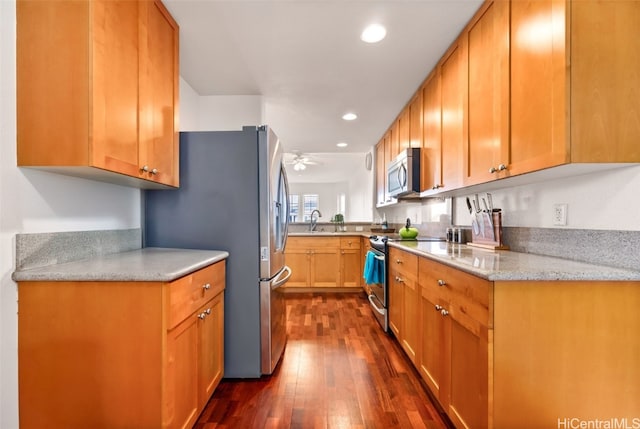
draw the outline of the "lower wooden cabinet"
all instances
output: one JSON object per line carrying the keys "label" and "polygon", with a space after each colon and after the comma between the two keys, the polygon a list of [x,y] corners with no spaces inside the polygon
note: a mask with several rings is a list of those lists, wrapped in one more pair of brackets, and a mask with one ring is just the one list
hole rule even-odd
{"label": "lower wooden cabinet", "polygon": [[221,261],[172,282],[19,282],[18,346],[19,360],[19,400],[21,428],[183,428],[192,426],[223,375],[225,261]]}
{"label": "lower wooden cabinet", "polygon": [[[413,298],[406,282],[396,282],[404,285],[399,298],[394,298],[394,277],[403,270],[393,269],[394,261],[417,256],[392,247],[390,255],[390,323],[401,345],[427,385],[456,428],[516,428],[567,427],[589,421],[615,419],[623,428],[637,423],[637,400],[640,396],[640,338],[634,331],[640,324],[640,282],[614,281],[488,281],[426,257],[418,256],[418,312],[412,315],[409,305]],[[414,326],[417,339],[411,340]]]}
{"label": "lower wooden cabinet", "polygon": [[358,287],[362,285],[362,267],[363,259],[359,236],[318,236],[314,237],[306,236],[289,236],[285,252],[286,264],[292,269],[292,275],[285,287]]}

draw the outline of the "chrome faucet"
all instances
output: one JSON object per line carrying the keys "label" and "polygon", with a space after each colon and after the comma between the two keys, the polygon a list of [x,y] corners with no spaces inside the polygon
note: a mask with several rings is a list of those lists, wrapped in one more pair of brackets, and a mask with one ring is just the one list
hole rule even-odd
{"label": "chrome faucet", "polygon": [[314,219],[314,214],[316,214],[317,212],[318,217],[322,217],[321,213],[319,210],[315,209],[311,212],[310,218],[309,231],[315,231],[317,224],[317,218]]}

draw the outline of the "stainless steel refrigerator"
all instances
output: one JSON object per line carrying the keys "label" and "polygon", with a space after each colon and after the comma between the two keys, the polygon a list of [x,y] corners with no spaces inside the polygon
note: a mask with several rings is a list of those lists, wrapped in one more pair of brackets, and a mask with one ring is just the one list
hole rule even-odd
{"label": "stainless steel refrigerator", "polygon": [[226,262],[225,321],[225,378],[253,378],[272,373],[282,355],[286,342],[286,315],[284,294],[282,287],[291,274],[284,257],[289,217],[288,202],[288,184],[282,156],[283,150],[279,140],[269,127],[243,127],[242,131],[180,132],[180,189],[144,191],[144,217],[143,238],[145,247],[164,247],[227,250],[230,255]]}

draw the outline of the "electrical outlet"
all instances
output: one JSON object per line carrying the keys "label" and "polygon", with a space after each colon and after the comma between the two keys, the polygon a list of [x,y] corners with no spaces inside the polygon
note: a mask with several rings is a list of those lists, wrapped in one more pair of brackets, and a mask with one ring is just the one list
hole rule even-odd
{"label": "electrical outlet", "polygon": [[568,204],[554,204],[553,209],[553,225],[560,226],[567,226],[567,216]]}

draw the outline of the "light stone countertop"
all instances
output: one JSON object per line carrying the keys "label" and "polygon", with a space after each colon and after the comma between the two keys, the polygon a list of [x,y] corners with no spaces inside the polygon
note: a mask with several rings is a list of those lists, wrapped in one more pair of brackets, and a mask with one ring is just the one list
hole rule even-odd
{"label": "light stone countertop", "polygon": [[226,259],[230,255],[225,251],[164,248],[144,248],[124,252],[120,252],[83,260],[15,271],[12,276],[14,281],[161,281],[172,281],[219,261]]}
{"label": "light stone countertop", "polygon": [[502,250],[496,251],[473,247],[467,245],[442,242],[395,241],[389,242],[389,246],[398,248],[445,264],[485,279],[492,281],[568,281],[572,280],[583,281],[640,281],[640,271],[597,265],[560,258]]}

